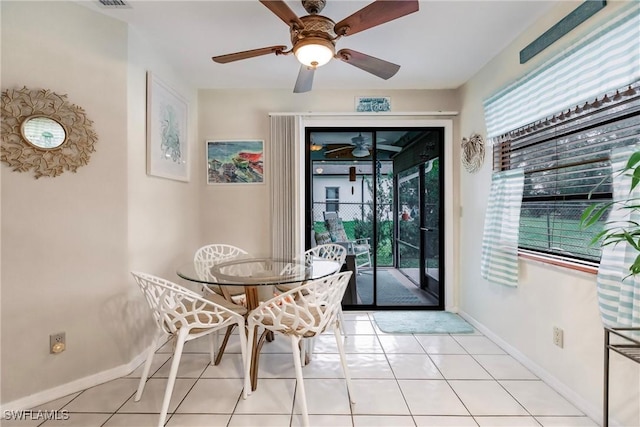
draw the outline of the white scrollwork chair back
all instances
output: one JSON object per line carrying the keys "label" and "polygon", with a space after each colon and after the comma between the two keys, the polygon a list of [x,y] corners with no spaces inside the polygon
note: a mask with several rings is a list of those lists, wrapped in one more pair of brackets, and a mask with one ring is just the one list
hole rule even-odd
{"label": "white scrollwork chair back", "polygon": [[[329,276],[321,279],[313,280],[281,294],[261,304],[247,316],[248,330],[248,342],[252,342],[259,327],[290,337],[298,386],[298,390],[302,409],[304,425],[309,425],[307,406],[301,366],[300,341],[304,338],[312,338],[324,332],[327,328],[332,327],[335,336],[351,401],[351,382],[347,367],[342,338],[339,329],[339,322],[338,315],[342,299],[352,273],[349,271]],[[251,355],[245,361],[245,386],[243,396],[246,399],[251,389],[249,375]]]}
{"label": "white scrollwork chair back", "polygon": [[[194,256],[194,264],[197,274],[204,279],[214,279],[211,273],[211,267],[221,262],[233,259],[248,254],[245,250],[235,246],[226,244],[210,244],[202,247],[197,250]],[[230,296],[239,296],[245,293],[243,287],[237,286],[228,286],[224,287],[213,285],[203,287],[204,292],[214,292],[219,295],[222,295],[228,298]]]}
{"label": "white scrollwork chair back", "polygon": [[[141,290],[152,312],[155,322],[162,333],[158,334],[149,347],[147,357],[134,401],[139,401],[142,396],[153,358],[160,339],[163,335],[168,335],[176,339],[173,358],[160,414],[159,426],[164,426],[179,364],[185,342],[208,335],[212,338],[212,333],[232,325],[238,325],[242,356],[244,364],[246,347],[245,324],[244,316],[246,309],[238,306],[237,312],[215,302],[224,303],[224,299],[220,296],[215,299],[205,299],[195,292],[162,278],[141,272],[132,272],[133,277]],[[214,364],[213,341],[210,341],[211,363]]]}

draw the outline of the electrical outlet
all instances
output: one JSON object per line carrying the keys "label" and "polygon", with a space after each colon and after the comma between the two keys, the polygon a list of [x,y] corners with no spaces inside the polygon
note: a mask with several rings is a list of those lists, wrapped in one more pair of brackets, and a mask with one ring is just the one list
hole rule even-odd
{"label": "electrical outlet", "polygon": [[563,348],[563,329],[562,329],[558,327],[554,327],[553,330],[553,343],[557,346],[561,348]]}
{"label": "electrical outlet", "polygon": [[62,332],[50,335],[50,354],[58,354],[62,352],[66,349],[66,336],[65,332]]}

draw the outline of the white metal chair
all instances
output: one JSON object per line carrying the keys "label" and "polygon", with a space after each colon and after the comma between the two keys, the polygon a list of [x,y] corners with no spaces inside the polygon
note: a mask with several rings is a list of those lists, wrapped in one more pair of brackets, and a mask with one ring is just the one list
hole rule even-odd
{"label": "white metal chair", "polygon": [[[153,358],[160,338],[166,334],[176,339],[175,347],[160,414],[158,426],[164,426],[174,385],[183,349],[185,342],[207,335],[211,337],[214,332],[232,325],[238,326],[243,364],[245,363],[247,346],[244,315],[247,310],[241,306],[235,306],[238,310],[232,310],[224,305],[226,300],[220,296],[215,299],[205,299],[195,292],[169,281],[149,274],[138,272],[132,272],[133,277],[143,293],[158,327],[162,333],[157,336],[150,345],[136,395],[134,400],[139,401],[142,396]],[[214,359],[213,341],[210,341],[211,363]]]}
{"label": "white metal chair", "polygon": [[[198,274],[204,278],[211,278],[211,267],[221,262],[233,259],[240,256],[249,254],[244,250],[235,246],[226,244],[210,244],[202,247],[197,250],[194,255],[194,264]],[[233,300],[240,303],[243,298],[244,292],[244,288],[240,286],[204,286],[202,290],[208,293],[212,292],[223,296],[229,300]]]}
{"label": "white metal chair", "polygon": [[[256,337],[256,333],[259,326],[273,332],[282,334],[290,339],[298,385],[297,389],[301,406],[304,426],[309,426],[308,412],[302,370],[300,347],[300,341],[305,338],[311,338],[323,333],[329,326],[333,329],[347,386],[350,402],[354,404],[350,376],[348,371],[342,338],[339,329],[339,322],[338,315],[342,299],[352,273],[348,271],[320,279],[309,281],[302,285],[281,294],[259,305],[255,310],[251,311],[247,318],[248,330],[248,342],[252,343]],[[245,361],[245,382],[243,398],[247,398],[250,393],[250,374],[251,360],[257,356],[249,355]]]}

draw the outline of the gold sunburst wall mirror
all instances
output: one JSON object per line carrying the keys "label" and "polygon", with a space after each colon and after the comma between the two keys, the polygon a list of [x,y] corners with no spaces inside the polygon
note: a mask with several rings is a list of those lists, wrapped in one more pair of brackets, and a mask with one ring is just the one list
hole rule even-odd
{"label": "gold sunburst wall mirror", "polygon": [[67,101],[67,95],[61,95],[46,89],[32,90],[25,87],[21,89],[8,89],[2,92],[0,113],[2,130],[1,135],[0,160],[12,167],[14,171],[25,172],[33,170],[36,179],[44,176],[53,177],[60,175],[66,170],[76,172],[79,167],[88,164],[91,153],[95,151],[94,145],[97,141],[97,136],[92,126],[93,122],[87,118],[84,109]]}
{"label": "gold sunburst wall mirror", "polygon": [[474,173],[480,170],[484,161],[485,153],[485,146],[483,138],[481,135],[474,133],[467,139],[465,136],[462,140],[462,151],[461,156],[462,164],[469,173]]}

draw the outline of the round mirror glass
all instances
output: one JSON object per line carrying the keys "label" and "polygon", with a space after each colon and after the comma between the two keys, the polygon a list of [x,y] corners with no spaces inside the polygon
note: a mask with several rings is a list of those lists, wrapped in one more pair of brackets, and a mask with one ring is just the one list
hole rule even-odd
{"label": "round mirror glass", "polygon": [[21,126],[21,132],[24,139],[36,147],[46,149],[50,149],[59,147],[65,142],[66,134],[64,127],[58,122],[48,117],[40,116],[33,116],[26,119]]}

